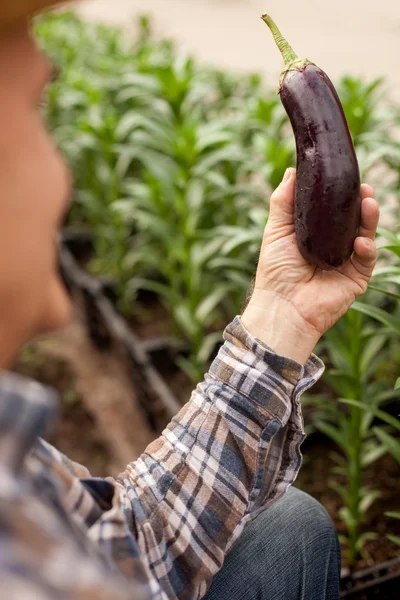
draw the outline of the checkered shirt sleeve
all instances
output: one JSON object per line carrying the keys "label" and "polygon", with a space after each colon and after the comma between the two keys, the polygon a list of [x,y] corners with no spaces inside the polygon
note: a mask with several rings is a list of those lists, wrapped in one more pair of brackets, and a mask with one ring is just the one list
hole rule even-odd
{"label": "checkered shirt sleeve", "polygon": [[299,399],[302,393],[313,385],[322,374],[325,365],[313,354],[304,367],[292,360],[278,355],[248,333],[237,316],[224,332],[225,342],[204,380],[194,391],[190,400],[159,438],[148,447],[145,453],[118,478],[124,509],[135,526],[137,537],[155,597],[186,600],[200,598],[205,594],[213,577],[222,566],[226,553],[249,521],[279,498],[295,480],[301,463],[300,445],[305,437]]}

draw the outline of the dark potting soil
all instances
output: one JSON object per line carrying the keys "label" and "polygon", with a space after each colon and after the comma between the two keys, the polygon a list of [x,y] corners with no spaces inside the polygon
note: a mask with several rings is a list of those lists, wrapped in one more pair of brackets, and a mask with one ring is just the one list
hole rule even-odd
{"label": "dark potting soil", "polygon": [[140,339],[145,340],[156,338],[173,337],[173,332],[169,315],[167,310],[159,300],[157,295],[151,292],[140,291],[138,300],[134,304],[132,316],[130,323],[134,332]]}

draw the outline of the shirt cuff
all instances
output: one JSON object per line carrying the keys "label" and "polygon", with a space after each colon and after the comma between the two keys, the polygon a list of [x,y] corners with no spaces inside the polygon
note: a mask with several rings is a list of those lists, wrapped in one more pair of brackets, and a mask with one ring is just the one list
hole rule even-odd
{"label": "shirt cuff", "polygon": [[[304,366],[293,359],[278,354],[265,344],[248,332],[242,323],[240,317],[236,316],[234,320],[225,328],[224,337],[225,343],[210,369],[210,374],[253,401],[265,406],[266,400],[271,409],[271,383],[273,383],[274,395],[286,405],[288,397],[297,400],[300,395],[315,384],[320,378],[325,370],[325,366],[322,360],[313,353]],[[281,410],[273,411],[284,423],[285,419]],[[273,403],[276,410],[281,403]]]}

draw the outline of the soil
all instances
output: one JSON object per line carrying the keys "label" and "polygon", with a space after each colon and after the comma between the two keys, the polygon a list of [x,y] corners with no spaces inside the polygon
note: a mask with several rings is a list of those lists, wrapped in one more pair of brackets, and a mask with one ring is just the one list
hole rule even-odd
{"label": "soil", "polygon": [[49,441],[73,460],[85,465],[94,476],[115,476],[124,469],[127,464],[137,458],[154,437],[139,406],[132,386],[128,363],[121,349],[115,346],[102,353],[93,346],[86,331],[86,326],[79,307],[76,307],[74,319],[70,325],[59,333],[37,340],[24,349],[12,370],[51,386],[59,392],[61,418],[49,436]]}
{"label": "soil", "polygon": [[141,339],[148,343],[148,352],[153,363],[173,392],[178,401],[183,405],[187,402],[194,387],[194,383],[177,365],[175,360],[180,352],[184,353],[184,343],[181,349],[177,343],[168,313],[166,309],[154,294],[140,291],[130,323],[133,330]]}
{"label": "soil", "polygon": [[150,292],[143,291],[139,291],[139,295],[134,307],[132,316],[130,323],[135,333],[143,340],[150,340],[156,338],[173,338],[173,333],[171,323],[167,309],[161,304],[156,295]]}

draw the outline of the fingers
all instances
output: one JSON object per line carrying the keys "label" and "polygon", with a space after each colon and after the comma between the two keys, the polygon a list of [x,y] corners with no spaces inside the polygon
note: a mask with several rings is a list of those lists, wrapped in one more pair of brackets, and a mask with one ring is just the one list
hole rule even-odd
{"label": "fingers", "polygon": [[363,237],[359,237],[355,240],[354,249],[354,253],[351,260],[358,272],[369,278],[371,276],[377,260],[377,250],[375,242],[368,238]]}
{"label": "fingers", "polygon": [[374,241],[379,220],[379,204],[374,198],[374,189],[366,183],[361,186],[361,195],[362,199],[361,210],[361,219],[358,236],[355,241],[353,254],[350,260],[345,263],[339,270],[339,271],[352,279],[363,288],[369,280],[372,274],[377,261],[377,249]]}
{"label": "fingers", "polygon": [[351,259],[339,268],[338,271],[350,278],[361,287],[365,287],[373,272],[377,259],[377,250],[375,242],[369,238],[361,237],[357,237],[354,244],[354,251]]}
{"label": "fingers", "polygon": [[377,249],[374,241],[379,220],[379,204],[373,197],[374,192],[372,187],[364,183],[361,187],[362,202],[361,207],[361,219],[358,237],[356,239],[354,245],[354,252],[351,258],[351,263],[358,273],[370,279],[377,260]]}
{"label": "fingers", "polygon": [[370,197],[366,197],[362,200],[361,211],[361,219],[359,231],[359,236],[374,240],[376,233],[379,220],[379,204],[374,198]]}
{"label": "fingers", "polygon": [[368,184],[363,183],[361,186],[361,195],[362,199],[364,199],[368,197],[373,198],[374,198],[374,191],[372,187]]}
{"label": "fingers", "polygon": [[[282,182],[272,195],[270,202],[270,211],[268,223],[268,231],[273,227],[289,227],[294,228],[294,203],[296,176],[296,169],[290,168],[286,172]],[[358,234],[360,238],[366,238],[370,240],[374,240],[376,235],[377,228],[379,221],[379,204],[374,198],[374,189],[368,184],[361,184],[361,191],[362,202],[361,207],[361,220]]]}
{"label": "fingers", "polygon": [[269,223],[279,226],[292,225],[294,226],[294,203],[296,174],[296,170],[292,168],[287,170],[281,183],[271,196],[270,205]]}

